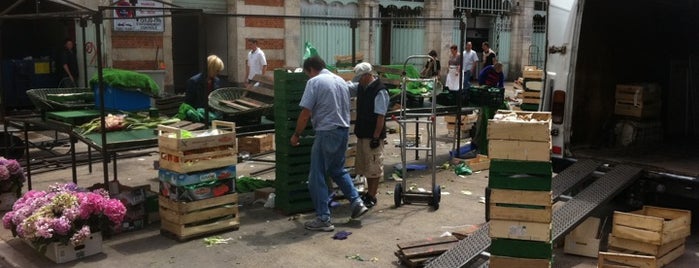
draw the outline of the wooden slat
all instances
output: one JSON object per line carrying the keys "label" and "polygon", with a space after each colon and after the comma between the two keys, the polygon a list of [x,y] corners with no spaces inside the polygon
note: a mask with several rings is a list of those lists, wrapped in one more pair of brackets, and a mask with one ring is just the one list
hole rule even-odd
{"label": "wooden slat", "polygon": [[217,197],[191,202],[179,202],[171,200],[168,198],[163,196],[159,196],[159,204],[164,207],[183,213],[214,207],[238,202],[238,195],[235,193]]}
{"label": "wooden slat", "polygon": [[526,191],[518,190],[496,189],[492,189],[490,197],[490,202],[496,204],[502,203],[503,204],[518,204],[523,205],[546,206],[550,207],[552,204],[552,193],[549,191]]}
{"label": "wooden slat", "polygon": [[544,268],[551,267],[551,261],[547,259],[535,259],[517,258],[502,256],[498,256],[492,255],[489,259],[489,267],[494,268]]}
{"label": "wooden slat", "polygon": [[664,219],[656,217],[648,216],[638,213],[629,213],[616,211],[614,212],[613,221],[614,225],[626,226],[645,230],[658,232],[662,231],[664,224]]}
{"label": "wooden slat", "polygon": [[243,111],[248,110],[252,108],[238,104],[233,101],[225,100],[221,100],[219,101],[227,106]]}
{"label": "wooden slat", "polygon": [[548,242],[551,242],[551,223],[528,222],[504,220],[495,220],[491,219],[490,221],[489,234],[491,238],[503,238],[524,240]]}
{"label": "wooden slat", "polygon": [[245,105],[255,107],[255,108],[263,106],[269,104],[264,103],[248,98],[241,98],[236,101]]}
{"label": "wooden slat", "polygon": [[454,247],[458,242],[449,242],[451,243],[446,243],[433,245],[429,245],[420,247],[409,248],[402,251],[405,256],[409,258],[439,255]]}
{"label": "wooden slat", "polygon": [[444,236],[446,237],[429,238],[422,240],[420,240],[405,242],[398,244],[397,245],[399,249],[405,249],[418,247],[422,246],[440,244],[445,243],[449,243],[458,241],[458,239],[453,236]]}
{"label": "wooden slat", "polygon": [[666,254],[675,248],[685,243],[686,239],[682,238],[660,246],[633,240],[629,239],[619,238],[610,233],[608,240],[609,249],[614,248],[618,250],[629,250],[633,252],[648,254],[655,256],[661,256]]}
{"label": "wooden slat", "polygon": [[499,206],[491,204],[489,207],[490,209],[490,219],[515,220],[519,221],[538,222],[549,223],[552,219],[552,207],[546,207],[542,209],[519,208],[515,207],[511,207]]}
{"label": "wooden slat", "polygon": [[[650,268],[654,268],[658,267],[657,265],[656,258],[652,256],[637,255],[629,254],[618,253],[604,252],[600,252],[598,258],[598,267],[602,268],[609,267],[629,267]],[[618,264],[612,264],[617,263],[633,266],[618,266]],[[607,263],[609,262],[614,262],[611,264]]]}

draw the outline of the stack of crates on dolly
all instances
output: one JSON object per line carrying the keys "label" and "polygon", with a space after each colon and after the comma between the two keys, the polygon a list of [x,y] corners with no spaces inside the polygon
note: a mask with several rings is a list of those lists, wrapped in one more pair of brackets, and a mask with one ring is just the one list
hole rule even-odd
{"label": "stack of crates on dolly", "polygon": [[312,210],[313,206],[307,184],[311,160],[311,150],[314,139],[314,132],[311,126],[310,120],[299,138],[300,146],[291,146],[290,140],[295,131],[297,119],[301,111],[299,104],[305,88],[308,77],[304,72],[290,72],[284,69],[277,69],[274,73],[275,96],[274,104],[276,160],[275,177],[275,207],[288,214]]}
{"label": "stack of crates on dolly", "polygon": [[496,268],[505,267],[551,267],[552,251],[551,225],[552,219],[552,169],[550,161],[550,135],[551,121],[549,113],[501,111],[496,112],[494,119],[489,120],[487,133],[489,142],[490,173],[486,196],[487,200],[486,213],[490,223],[491,252],[490,267]]}
{"label": "stack of crates on dolly", "polygon": [[239,228],[238,196],[235,192],[237,154],[235,123],[213,120],[211,129],[207,130],[191,131],[165,126],[158,126],[159,134],[158,138],[160,158],[159,179],[160,183],[159,212],[161,219],[161,233],[172,236],[181,241],[211,233],[229,230],[235,230]]}

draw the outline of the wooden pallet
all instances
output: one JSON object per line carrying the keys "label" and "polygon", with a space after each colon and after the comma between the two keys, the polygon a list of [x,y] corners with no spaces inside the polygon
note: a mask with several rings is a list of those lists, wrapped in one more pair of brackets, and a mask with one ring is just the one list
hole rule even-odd
{"label": "wooden pallet", "polygon": [[163,196],[159,196],[159,204],[160,208],[159,212],[161,220],[161,234],[172,237],[179,241],[185,241],[189,239],[223,231],[234,230],[239,229],[238,195],[234,193],[217,197],[191,202],[177,202],[169,199]]}
{"label": "wooden pallet", "polygon": [[428,261],[438,256],[455,246],[459,240],[453,236],[445,236],[447,237],[431,238],[423,240],[413,241],[397,244],[399,250],[395,251],[394,255],[398,257],[401,262],[409,267],[423,267],[426,263]]}

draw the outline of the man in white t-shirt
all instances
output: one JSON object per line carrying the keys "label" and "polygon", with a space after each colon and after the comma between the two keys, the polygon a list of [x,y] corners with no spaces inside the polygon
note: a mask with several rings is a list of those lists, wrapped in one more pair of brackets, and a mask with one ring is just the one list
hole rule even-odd
{"label": "man in white t-shirt", "polygon": [[248,39],[247,43],[249,51],[247,56],[246,73],[246,83],[252,83],[255,75],[264,75],[266,70],[267,66],[266,58],[264,53],[257,45],[257,39]]}
{"label": "man in white t-shirt", "polygon": [[463,60],[462,64],[463,72],[463,87],[466,92],[471,85],[470,82],[472,77],[475,72],[476,66],[477,61],[478,63],[478,56],[476,52],[472,48],[472,42],[466,42],[465,49],[462,55]]}

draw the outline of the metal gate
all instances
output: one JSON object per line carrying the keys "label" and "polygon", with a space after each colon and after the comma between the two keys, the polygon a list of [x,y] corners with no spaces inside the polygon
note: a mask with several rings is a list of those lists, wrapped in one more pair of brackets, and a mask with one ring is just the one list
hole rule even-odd
{"label": "metal gate", "polygon": [[[328,65],[336,65],[335,55],[352,55],[350,20],[344,20],[301,19],[301,50],[299,56],[300,58],[304,52],[304,42],[310,42],[317,49],[319,56],[325,60]],[[343,4],[339,2],[333,2],[328,4],[323,1],[314,1],[310,2],[305,0],[301,2],[301,16],[310,16],[334,18],[352,18],[359,17],[359,10],[357,3],[351,3]],[[358,47],[359,34],[358,30],[354,36]]]}
{"label": "metal gate", "polygon": [[533,29],[531,43],[529,50],[529,65],[535,65],[542,69],[544,68],[545,58],[546,31],[546,20],[544,16],[538,14],[533,17]]}
{"label": "metal gate", "polygon": [[490,38],[491,47],[496,53],[497,61],[503,64],[503,72],[506,76],[509,70],[511,35],[511,18],[508,16],[497,16],[493,21],[493,25],[490,29],[494,29],[494,34]]}
{"label": "metal gate", "polygon": [[[382,18],[393,17],[410,18],[405,20],[393,20],[389,21],[385,20],[379,24],[379,31],[382,37],[381,42],[378,47],[381,60],[381,64],[403,64],[406,58],[411,55],[420,54],[428,54],[424,47],[425,27],[425,21],[420,19],[423,18],[423,7],[418,7],[412,8],[405,6],[399,8],[393,5],[390,5],[386,7],[380,6],[380,13]],[[438,50],[437,47],[432,49]]]}

